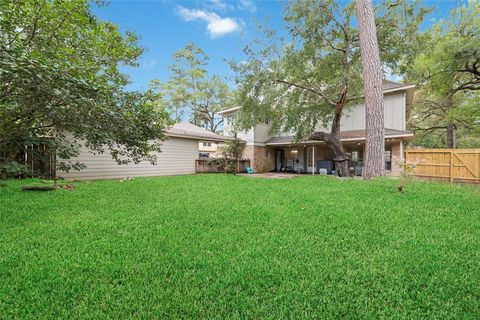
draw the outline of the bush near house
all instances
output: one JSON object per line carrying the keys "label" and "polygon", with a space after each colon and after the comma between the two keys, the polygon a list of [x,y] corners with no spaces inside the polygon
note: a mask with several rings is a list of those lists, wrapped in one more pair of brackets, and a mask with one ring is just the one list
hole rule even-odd
{"label": "bush near house", "polygon": [[344,180],[328,177],[305,177],[293,179],[263,179],[220,174],[75,183],[73,191],[61,190],[45,193],[27,193],[20,191],[20,187],[33,181],[7,181],[0,188],[0,318],[230,318],[451,318],[474,319],[480,317],[480,255],[480,191],[477,187],[412,181],[403,194],[396,191],[398,181],[386,179],[370,181]]}

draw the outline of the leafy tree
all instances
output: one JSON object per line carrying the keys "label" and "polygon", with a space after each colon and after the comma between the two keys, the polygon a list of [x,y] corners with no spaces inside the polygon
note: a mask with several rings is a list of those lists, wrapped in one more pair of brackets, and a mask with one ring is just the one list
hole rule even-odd
{"label": "leafy tree", "polygon": [[[61,1],[23,1],[5,0],[0,3],[0,147],[2,151],[0,162],[4,164],[14,161],[18,151],[28,144],[47,143],[60,159],[68,159],[78,153],[78,141],[84,140],[86,145],[97,152],[110,152],[119,163],[134,162],[145,160],[156,161],[151,152],[159,149],[159,141],[165,138],[165,126],[169,123],[163,111],[155,109],[153,93],[125,92],[124,87],[128,82],[127,77],[118,70],[120,65],[136,65],[142,50],[138,45],[136,36],[129,32],[123,35],[114,24],[100,20],[92,14],[88,2],[83,0]],[[82,164],[60,161],[59,168],[66,170],[73,168],[80,169]],[[66,130],[74,137],[66,136]]]}
{"label": "leafy tree", "polygon": [[464,93],[458,92],[454,95],[445,97],[428,89],[428,86],[423,85],[417,93],[409,119],[409,127],[415,131],[415,138],[412,144],[434,148],[476,148],[480,147],[480,109],[478,103],[480,96],[476,93]]}
{"label": "leafy tree", "polygon": [[[343,6],[332,0],[304,0],[291,1],[286,9],[284,18],[287,23],[288,40],[278,37],[275,32],[264,27],[260,26],[264,33],[264,37],[253,42],[244,49],[247,59],[246,63],[231,63],[239,89],[239,102],[243,107],[239,118],[246,129],[267,118],[271,119],[272,132],[293,132],[298,140],[304,138],[323,140],[333,153],[337,171],[340,176],[349,176],[347,155],[340,140],[340,120],[345,110],[360,101],[362,84],[359,40],[357,26],[353,23],[354,15],[354,7],[350,4]],[[387,2],[378,5],[376,21],[380,54],[385,67],[395,70],[404,65],[413,54],[411,43],[416,41],[419,25],[427,11],[416,4],[405,1]],[[314,132],[318,125],[330,127],[329,131]]]}
{"label": "leafy tree", "polygon": [[231,93],[228,85],[221,80],[218,76],[215,75],[210,78],[205,80],[199,87],[200,92],[202,92],[201,97],[201,101],[194,110],[194,119],[197,119],[200,125],[213,132],[218,132],[219,126],[223,123],[223,119],[218,117],[218,112],[229,107],[231,103]]}
{"label": "leafy tree", "polygon": [[163,97],[163,102],[174,120],[181,121],[187,115],[192,123],[203,127],[213,132],[217,132],[223,120],[218,117],[218,112],[223,109],[227,108],[231,100],[229,87],[217,76],[208,77],[206,69],[208,62],[208,57],[203,50],[192,44],[188,44],[174,54],[175,63],[170,66],[171,77],[165,84],[157,80],[152,81],[151,85],[156,91],[161,93]]}
{"label": "leafy tree", "polygon": [[410,119],[411,126],[418,136],[417,143],[429,146],[445,146],[445,140],[448,147],[454,149],[457,145],[457,133],[467,137],[471,134],[477,132],[479,123],[475,115],[475,108],[470,107],[473,101],[478,100],[480,89],[480,2],[471,0],[467,5],[462,6],[452,11],[448,19],[438,22],[432,30],[428,32],[426,41],[422,43],[423,50],[416,60],[408,74],[409,79],[419,84],[419,90]]}
{"label": "leafy tree", "polygon": [[156,103],[159,109],[162,109],[166,111],[171,119],[175,122],[179,122],[183,120],[186,115],[186,111],[184,105],[185,96],[185,92],[183,92],[182,87],[178,86],[173,82],[169,81],[165,83],[158,80],[152,80],[150,84],[150,88],[152,91],[157,93],[157,98]]}

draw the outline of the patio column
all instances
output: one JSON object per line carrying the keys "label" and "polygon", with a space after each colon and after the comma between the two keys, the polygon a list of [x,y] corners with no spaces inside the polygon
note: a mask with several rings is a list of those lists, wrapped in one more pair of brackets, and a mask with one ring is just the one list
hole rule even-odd
{"label": "patio column", "polygon": [[313,145],[312,150],[312,167],[313,165],[312,173],[314,176],[315,172],[315,145]]}
{"label": "patio column", "polygon": [[403,140],[400,140],[400,160],[403,161],[404,161],[404,149]]}

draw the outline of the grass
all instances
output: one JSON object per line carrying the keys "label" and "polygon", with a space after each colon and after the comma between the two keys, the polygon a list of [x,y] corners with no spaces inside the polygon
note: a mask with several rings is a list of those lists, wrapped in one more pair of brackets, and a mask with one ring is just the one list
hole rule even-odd
{"label": "grass", "polygon": [[383,179],[368,182],[321,177],[306,177],[284,180],[228,176],[220,174],[139,179],[128,181],[103,181],[76,183],[73,191],[62,190],[40,193],[20,191],[21,186],[33,181],[9,181],[0,188],[0,318],[92,318],[96,319],[151,318],[403,318],[480,319],[480,189],[475,187],[419,182],[408,185],[404,195],[394,191],[398,181]]}

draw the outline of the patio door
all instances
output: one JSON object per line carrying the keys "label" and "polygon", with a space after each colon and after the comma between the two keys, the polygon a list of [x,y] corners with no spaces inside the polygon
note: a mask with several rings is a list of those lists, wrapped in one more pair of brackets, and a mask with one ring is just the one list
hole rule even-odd
{"label": "patio door", "polygon": [[280,172],[283,165],[283,150],[281,149],[276,149],[275,152],[275,171]]}
{"label": "patio door", "polygon": [[314,147],[308,147],[306,150],[306,156],[307,172],[311,172],[310,173],[314,172],[314,159],[313,157]]}

